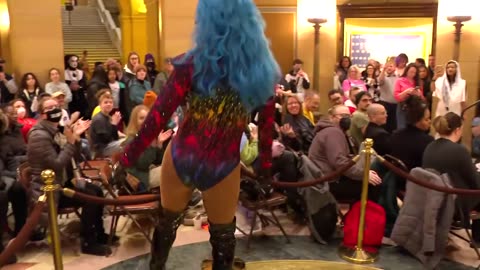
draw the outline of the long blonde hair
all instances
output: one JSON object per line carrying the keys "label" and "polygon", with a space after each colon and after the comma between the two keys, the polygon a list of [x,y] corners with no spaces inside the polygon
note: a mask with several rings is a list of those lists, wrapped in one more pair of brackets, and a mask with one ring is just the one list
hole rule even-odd
{"label": "long blonde hair", "polygon": [[148,113],[150,109],[147,106],[143,105],[137,105],[132,111],[130,118],[130,120],[125,133],[127,136],[128,137],[133,137],[137,134],[140,129],[140,126],[142,125],[138,125],[138,120],[137,122],[138,115],[141,111],[145,110]]}

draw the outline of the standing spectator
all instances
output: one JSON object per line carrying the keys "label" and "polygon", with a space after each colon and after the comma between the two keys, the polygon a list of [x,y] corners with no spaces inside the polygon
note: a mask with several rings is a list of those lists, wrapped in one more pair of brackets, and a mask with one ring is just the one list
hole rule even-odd
{"label": "standing spectator", "polygon": [[[310,88],[310,82],[307,73],[304,72],[302,68],[303,64],[303,61],[299,59],[295,59],[293,62],[293,67],[291,71],[287,74],[286,73],[285,79],[290,85],[290,89],[291,89],[293,93],[297,93],[304,94],[305,90],[306,90]],[[303,101],[303,98],[300,99]]]}
{"label": "standing spectator", "polygon": [[5,72],[5,60],[2,58],[0,58],[0,104],[4,104],[14,99],[16,93],[17,93],[18,89],[13,76]]}

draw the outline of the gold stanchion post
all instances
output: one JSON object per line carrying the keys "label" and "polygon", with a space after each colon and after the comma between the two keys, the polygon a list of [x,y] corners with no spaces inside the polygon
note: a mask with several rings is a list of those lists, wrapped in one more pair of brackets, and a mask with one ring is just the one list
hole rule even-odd
{"label": "gold stanchion post", "polygon": [[373,147],[373,139],[367,138],[364,143],[364,148],[363,152],[365,157],[365,164],[362,189],[361,200],[361,208],[359,224],[358,232],[357,245],[354,247],[347,247],[342,245],[339,249],[339,253],[342,258],[350,262],[359,264],[370,263],[375,262],[378,258],[378,253],[369,252],[363,249],[363,242],[365,223],[365,219],[366,209],[368,197],[368,189],[369,179],[370,165],[371,157],[374,152]]}
{"label": "gold stanchion post", "polygon": [[63,270],[62,254],[61,251],[60,236],[57,221],[57,210],[55,202],[55,191],[59,190],[60,186],[55,183],[55,174],[53,170],[44,170],[41,174],[42,179],[45,184],[43,190],[47,196],[47,200],[49,212],[48,211],[49,221],[49,230],[51,235],[52,245],[52,250],[55,270]]}

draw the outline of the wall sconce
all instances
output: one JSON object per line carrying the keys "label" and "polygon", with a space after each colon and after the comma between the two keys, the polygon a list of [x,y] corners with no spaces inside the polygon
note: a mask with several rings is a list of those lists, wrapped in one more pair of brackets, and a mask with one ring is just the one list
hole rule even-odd
{"label": "wall sconce", "polygon": [[459,59],[460,48],[461,36],[461,28],[465,25],[462,23],[470,20],[473,18],[470,16],[449,16],[448,15],[447,20],[451,22],[454,22],[455,29],[454,50],[453,56],[453,60],[458,61]]}
{"label": "wall sconce", "polygon": [[314,55],[313,76],[313,88],[315,91],[319,91],[319,68],[320,46],[320,30],[321,24],[327,22],[327,19],[319,18],[310,18],[309,17],[308,22],[313,24],[314,30]]}

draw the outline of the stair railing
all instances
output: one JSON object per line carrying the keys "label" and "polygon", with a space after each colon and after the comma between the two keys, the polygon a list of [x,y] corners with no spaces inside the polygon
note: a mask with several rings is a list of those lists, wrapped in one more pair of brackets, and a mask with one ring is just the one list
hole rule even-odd
{"label": "stair railing", "polygon": [[117,27],[112,17],[110,12],[105,7],[103,0],[96,0],[97,11],[98,11],[100,17],[102,22],[106,27],[109,34],[110,38],[115,46],[121,55],[122,49],[122,42],[121,31],[119,27]]}

